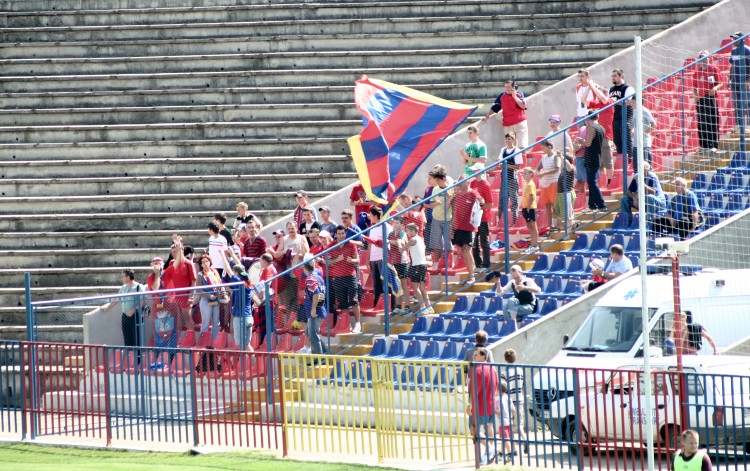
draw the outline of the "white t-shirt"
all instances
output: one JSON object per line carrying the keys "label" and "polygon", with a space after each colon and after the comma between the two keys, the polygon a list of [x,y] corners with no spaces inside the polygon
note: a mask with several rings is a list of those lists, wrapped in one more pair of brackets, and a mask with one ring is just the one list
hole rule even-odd
{"label": "white t-shirt", "polygon": [[304,235],[296,234],[294,240],[288,235],[284,237],[284,250],[291,250],[291,255],[293,258],[304,255],[306,253],[305,246],[306,241]]}
{"label": "white t-shirt", "polygon": [[427,263],[426,255],[425,250],[425,243],[423,238],[417,235],[413,238],[416,242],[413,246],[409,246],[409,252],[412,266],[426,265]]}
{"label": "white t-shirt", "polygon": [[223,236],[219,235],[215,237],[210,235],[209,239],[209,244],[208,248],[212,263],[212,268],[219,269],[223,269],[225,268],[223,260],[221,253],[226,251],[227,247],[226,239]]}
{"label": "white t-shirt", "polygon": [[[558,132],[550,130],[546,135],[547,139],[553,143],[554,150],[562,152],[566,155],[571,155],[570,152],[564,152],[564,148],[567,147],[573,150],[573,143],[571,138],[567,131],[562,132],[552,137],[549,137]],[[566,141],[566,145],[564,145],[564,141]]]}
{"label": "white t-shirt", "polygon": [[[382,247],[378,247],[372,243],[370,246],[370,254],[369,261],[382,261],[383,257],[383,252]],[[382,240],[383,231],[382,226],[378,226],[370,231],[369,237],[374,240]],[[386,230],[386,238],[392,231],[392,227],[387,223],[385,224]]]}
{"label": "white t-shirt", "polygon": [[[542,176],[539,177],[539,183],[540,187],[545,188],[557,182],[560,172],[559,166],[555,173]],[[556,154],[549,155],[543,154],[540,163],[543,171],[548,171],[554,169],[556,162]]]}
{"label": "white t-shirt", "polygon": [[594,100],[594,95],[589,86],[581,86],[579,83],[576,87],[577,115],[578,118],[582,117],[587,116],[589,110],[586,104]]}

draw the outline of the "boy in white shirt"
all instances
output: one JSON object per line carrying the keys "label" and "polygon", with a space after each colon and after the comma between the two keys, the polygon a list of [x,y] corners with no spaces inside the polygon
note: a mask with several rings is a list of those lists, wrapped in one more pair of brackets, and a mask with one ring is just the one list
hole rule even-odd
{"label": "boy in white shirt", "polygon": [[411,264],[408,270],[408,277],[412,284],[415,296],[418,302],[418,309],[425,309],[421,314],[432,314],[435,312],[430,305],[428,296],[425,284],[426,280],[427,262],[425,251],[425,244],[423,239],[418,232],[418,227],[415,223],[411,223],[406,226],[406,230],[408,237],[407,245],[409,249]]}
{"label": "boy in white shirt", "polygon": [[516,420],[515,413],[515,409],[512,405],[508,393],[508,386],[505,380],[501,380],[494,402],[494,410],[498,427],[498,431],[496,438],[502,440],[502,449],[505,456],[504,462],[509,459],[512,452],[511,441],[511,424]]}

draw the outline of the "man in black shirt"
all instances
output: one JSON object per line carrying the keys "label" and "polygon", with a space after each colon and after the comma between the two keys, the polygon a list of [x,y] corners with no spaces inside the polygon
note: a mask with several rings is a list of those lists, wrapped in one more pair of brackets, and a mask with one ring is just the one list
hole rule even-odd
{"label": "man in black shirt", "polygon": [[231,247],[234,243],[233,241],[233,237],[230,230],[225,225],[227,219],[225,213],[217,213],[214,217],[214,221],[219,227],[219,234],[225,238],[227,242],[227,246]]}
{"label": "man in black shirt", "polygon": [[602,143],[604,138],[605,132],[604,128],[598,123],[598,115],[590,111],[586,121],[586,138],[582,145],[585,149],[584,164],[586,171],[587,182],[589,190],[589,197],[588,206],[591,211],[603,211],[607,209],[606,205],[598,185],[597,178],[600,165]]}
{"label": "man in black shirt", "polygon": [[612,71],[612,79],[613,85],[609,90],[609,95],[614,102],[628,96],[628,98],[625,102],[627,107],[626,114],[626,130],[623,136],[622,107],[624,103],[618,103],[613,107],[614,113],[612,126],[614,139],[617,153],[632,158],[632,143],[631,134],[633,126],[633,111],[635,91],[632,87],[625,82],[624,73],[622,69],[616,69]]}

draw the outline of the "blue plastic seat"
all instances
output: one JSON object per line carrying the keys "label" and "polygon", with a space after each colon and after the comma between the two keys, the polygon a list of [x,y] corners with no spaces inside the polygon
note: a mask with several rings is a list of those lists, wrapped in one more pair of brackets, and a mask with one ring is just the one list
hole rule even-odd
{"label": "blue plastic seat", "polygon": [[557,294],[562,294],[563,289],[562,282],[562,278],[559,276],[551,276],[549,280],[543,291],[545,295],[552,296],[559,295]]}
{"label": "blue plastic seat", "polygon": [[566,297],[576,297],[580,296],[584,294],[581,284],[581,280],[580,277],[570,277],[567,281],[562,293]]}
{"label": "blue plastic seat", "polygon": [[542,293],[543,292],[547,282],[544,276],[542,275],[537,274],[537,275],[532,276],[532,278],[538,287],[542,289]]}
{"label": "blue plastic seat", "polygon": [[608,252],[607,245],[607,235],[599,233],[593,236],[593,238],[590,245],[587,249],[579,251],[578,254],[586,256],[590,256],[599,252],[603,250]]}
{"label": "blue plastic seat", "polygon": [[628,227],[627,219],[625,215],[621,213],[616,213],[612,226],[608,228],[601,230],[600,232],[605,234],[610,235],[623,231],[626,231]]}
{"label": "blue plastic seat", "polygon": [[729,195],[724,214],[725,216],[730,217],[739,213],[747,209],[749,205],[748,200],[748,196],[740,193],[734,193]]}
{"label": "blue plastic seat", "polygon": [[487,305],[487,298],[482,296],[475,296],[472,302],[469,310],[469,314],[472,315],[482,314],[486,311]]}
{"label": "blue plastic seat", "polygon": [[637,268],[639,265],[639,256],[635,255],[628,255],[629,260],[630,259],[633,266],[633,268]]}
{"label": "blue plastic seat", "polygon": [[555,255],[553,259],[549,269],[545,275],[546,276],[560,274],[565,272],[567,265],[567,256],[560,254]]}
{"label": "blue plastic seat", "polygon": [[445,327],[445,318],[441,317],[433,317],[428,329],[426,333],[414,335],[406,335],[415,340],[429,340],[443,334]]}
{"label": "blue plastic seat", "polygon": [[417,317],[410,331],[407,335],[414,335],[419,334],[426,333],[427,329],[427,317]]}
{"label": "blue plastic seat", "polygon": [[453,307],[450,313],[453,314],[468,313],[468,300],[467,296],[462,296],[457,297]]}
{"label": "blue plastic seat", "polygon": [[376,338],[373,343],[372,350],[368,356],[373,357],[385,357],[386,353],[386,338]]}
{"label": "blue plastic seat", "polygon": [[403,355],[403,359],[417,359],[421,357],[421,342],[413,340],[408,343],[406,350]]}
{"label": "blue plastic seat", "polygon": [[550,255],[541,253],[543,254],[537,254],[534,265],[531,270],[527,270],[525,274],[528,276],[545,273],[549,269],[550,263]]}
{"label": "blue plastic seat", "polygon": [[457,346],[455,342],[450,341],[446,341],[443,346],[443,348],[439,358],[441,360],[448,360],[452,361],[456,359],[457,351]]}
{"label": "blue plastic seat", "polygon": [[586,265],[582,255],[575,255],[571,257],[571,261],[566,271],[566,276],[586,276],[590,274],[590,270],[587,263]]}
{"label": "blue plastic seat", "polygon": [[517,322],[513,319],[504,319],[501,326],[499,334],[500,337],[503,337],[513,333],[517,330]]}
{"label": "blue plastic seat", "polygon": [[474,346],[473,342],[466,342],[462,343],[460,348],[453,358],[451,359],[454,360],[463,361],[468,350]]}
{"label": "blue plastic seat", "polygon": [[436,341],[427,341],[422,352],[421,358],[424,360],[434,360],[439,358],[439,343]]}
{"label": "blue plastic seat", "polygon": [[558,309],[558,303],[557,299],[553,298],[549,298],[544,301],[544,303],[538,313],[539,317],[545,316],[545,315],[549,314]]}
{"label": "blue plastic seat", "polygon": [[714,214],[708,214],[705,219],[705,229],[710,228],[715,226],[721,222],[724,218],[720,215]]}
{"label": "blue plastic seat", "polygon": [[485,310],[485,315],[495,316],[498,312],[502,310],[503,306],[502,299],[504,299],[500,296],[494,295],[490,300]]}
{"label": "blue plastic seat", "polygon": [[392,339],[385,358],[402,358],[404,354],[404,345],[402,339]]}
{"label": "blue plastic seat", "polygon": [[693,190],[697,194],[703,194],[726,191],[726,187],[728,182],[727,173],[715,173],[711,178],[710,182],[706,188],[699,190]]}
{"label": "blue plastic seat", "polygon": [[710,214],[715,214],[721,216],[723,215],[726,207],[726,199],[724,194],[718,192],[716,193],[712,193],[709,200],[708,205],[703,209],[703,213],[707,215]]}
{"label": "blue plastic seat", "polygon": [[351,384],[359,387],[372,386],[372,366],[371,362],[367,361],[359,361],[357,362],[352,362],[352,367]]}
{"label": "blue plastic seat", "polygon": [[717,174],[722,174],[722,175],[734,173],[750,173],[750,168],[748,162],[747,155],[743,152],[737,151],[734,155],[730,161],[729,166],[717,169]]}
{"label": "blue plastic seat", "polygon": [[579,251],[588,249],[589,245],[590,245],[589,234],[581,233],[577,234],[573,245],[571,249],[562,251],[559,253],[566,255],[575,255],[579,253]]}
{"label": "blue plastic seat", "polygon": [[[629,240],[625,248],[625,253],[629,255],[632,254],[636,254],[636,255],[640,253],[640,235],[637,233],[631,235]],[[655,247],[655,243],[653,239],[648,239],[647,244],[647,255],[655,255],[656,252]]]}
{"label": "blue plastic seat", "polygon": [[433,387],[445,391],[451,391],[462,385],[463,379],[463,375],[460,368],[456,367],[440,366],[433,380]]}
{"label": "blue plastic seat", "polygon": [[709,179],[706,173],[697,173],[694,178],[691,184],[690,188],[693,192],[697,193],[701,193],[705,191],[708,185],[708,181]]}
{"label": "blue plastic seat", "polygon": [[457,336],[462,333],[462,322],[460,318],[453,318],[448,320],[448,324],[445,331],[441,335],[437,335],[436,338],[440,338],[446,340],[451,340],[451,337]]}
{"label": "blue plastic seat", "polygon": [[746,191],[747,181],[748,176],[738,172],[734,172],[736,173],[732,173],[728,184],[727,185],[727,192],[734,193],[742,193]]}
{"label": "blue plastic seat", "polygon": [[459,334],[451,336],[459,341],[462,340],[469,341],[473,339],[475,334],[480,328],[479,318],[474,317],[466,320],[462,331]]}
{"label": "blue plastic seat", "polygon": [[493,338],[499,337],[500,328],[500,324],[497,318],[487,320],[484,324],[483,329],[488,335],[488,337]]}

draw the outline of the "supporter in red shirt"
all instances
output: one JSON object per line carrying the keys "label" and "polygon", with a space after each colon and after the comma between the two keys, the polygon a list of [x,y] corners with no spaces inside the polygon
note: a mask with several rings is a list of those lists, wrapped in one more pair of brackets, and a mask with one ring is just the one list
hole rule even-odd
{"label": "supporter in red shirt", "polygon": [[[489,225],[492,202],[492,191],[488,181],[486,173],[483,173],[473,179],[471,183],[471,188],[476,191],[483,201],[482,206],[482,217],[473,246],[473,260],[476,267],[482,272],[489,269],[491,261],[491,254],[489,242]],[[474,172],[481,170],[481,167],[474,165],[471,170]]]}
{"label": "supporter in red shirt", "polygon": [[350,193],[350,202],[354,209],[354,217],[356,222],[361,212],[369,213],[369,210],[374,204],[367,195],[361,182],[357,182]]}
{"label": "supporter in red shirt", "polygon": [[[422,237],[425,235],[423,234],[426,221],[421,205],[402,214],[402,217],[404,222],[404,226],[408,226],[408,224],[412,223],[416,224],[419,229],[418,234]],[[407,208],[418,202],[412,199],[411,195],[404,193],[399,196],[398,200],[402,210]]]}
{"label": "supporter in red shirt", "polygon": [[472,225],[471,219],[472,211],[475,202],[478,201],[482,205],[484,201],[476,190],[470,188],[470,181],[467,179],[460,181],[457,187],[457,191],[453,201],[453,243],[459,247],[463,253],[463,258],[469,273],[469,277],[465,283],[473,283],[475,280],[474,274],[475,266],[472,254],[472,250],[474,235],[477,230],[476,226]]}
{"label": "supporter in red shirt", "polygon": [[[193,261],[184,257],[182,237],[173,234],[173,244],[171,249],[172,261],[162,274],[162,278],[167,289],[182,289],[195,286],[197,278],[195,268]],[[195,294],[191,291],[183,291],[170,292],[170,298],[173,298],[178,310],[180,311],[180,315],[176,316],[176,322],[178,330],[194,330],[195,326],[192,317],[192,306]]]}
{"label": "supporter in red shirt", "polygon": [[[605,133],[601,149],[601,169],[604,170],[607,177],[607,185],[610,184],[614,174],[614,161],[611,147],[611,143],[614,139],[613,123],[615,107],[611,107],[599,113],[598,118],[598,122],[604,128]],[[610,97],[607,89],[600,85],[590,81],[591,90],[596,98],[589,103],[589,110],[596,111],[602,109],[613,103],[614,99]]]}
{"label": "supporter in red shirt", "polygon": [[523,93],[518,90],[514,80],[507,80],[504,84],[504,92],[498,96],[485,117],[481,120],[486,121],[494,111],[497,115],[501,110],[503,113],[502,120],[503,130],[503,134],[514,133],[518,147],[523,150],[528,146],[528,128],[526,111],[527,107]]}
{"label": "supporter in red shirt", "polygon": [[[328,255],[330,266],[329,272],[330,284],[329,298],[331,310],[350,310],[356,319],[352,332],[357,333],[361,332],[361,316],[357,275],[357,267],[359,263],[359,254],[355,244],[350,241],[341,246],[333,248]],[[336,227],[336,243],[342,243],[347,237],[347,230],[342,224]],[[334,315],[334,326],[336,317]]]}
{"label": "supporter in red shirt", "polygon": [[696,108],[699,143],[701,149],[710,152],[716,152],[719,140],[719,112],[715,95],[722,86],[721,76],[717,67],[710,63],[707,51],[701,51],[698,58],[702,60],[696,64],[693,78],[694,96],[696,100]]}
{"label": "supporter in red shirt", "polygon": [[[242,248],[242,262],[245,267],[248,267],[260,259],[261,256],[266,252],[267,246],[267,242],[262,236],[258,235],[258,229],[255,223],[251,221],[252,222],[246,224],[247,237]],[[238,227],[242,228],[243,224]]]}
{"label": "supporter in red shirt", "polygon": [[[259,334],[258,345],[262,344],[265,338],[267,331],[266,322],[267,324],[267,317],[265,297],[266,293],[264,281],[271,280],[277,273],[273,263],[273,257],[266,253],[260,257],[261,272],[258,284],[253,295],[253,302],[255,306],[253,314],[254,319],[253,330]],[[276,299],[278,279],[271,282],[270,293],[270,304],[272,316],[276,305]]]}
{"label": "supporter in red shirt", "polygon": [[[498,373],[492,365],[486,363],[488,354],[486,348],[480,347],[475,349],[473,356],[473,366],[469,373],[469,383],[468,387],[469,403],[466,408],[466,412],[470,419],[470,426],[471,434],[476,437],[482,435],[488,438],[490,451],[490,459],[494,456],[494,440],[490,441],[495,436],[494,409],[494,400],[498,385]],[[476,443],[478,455],[482,447],[478,439]],[[485,458],[481,461],[486,464],[489,460]]]}

